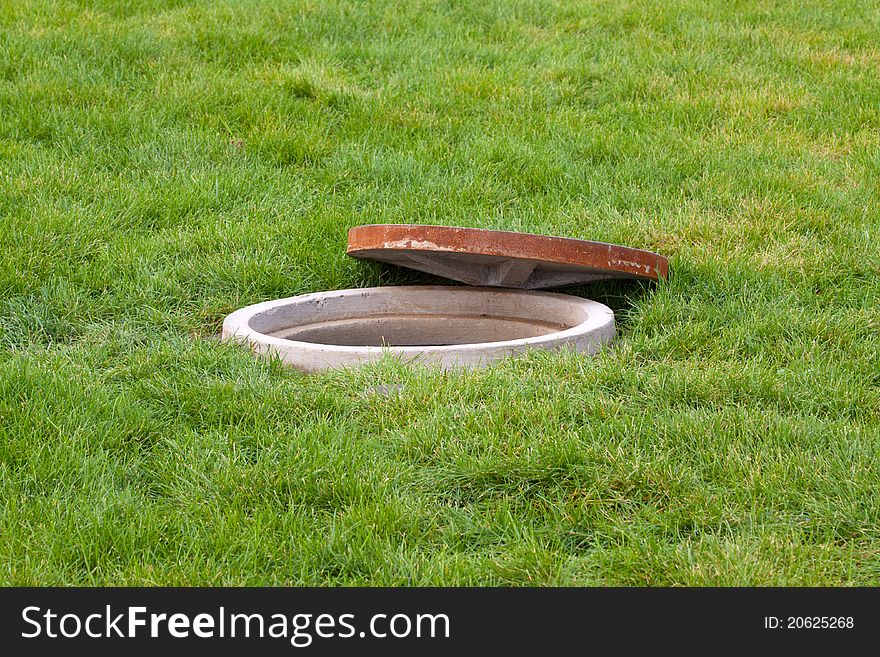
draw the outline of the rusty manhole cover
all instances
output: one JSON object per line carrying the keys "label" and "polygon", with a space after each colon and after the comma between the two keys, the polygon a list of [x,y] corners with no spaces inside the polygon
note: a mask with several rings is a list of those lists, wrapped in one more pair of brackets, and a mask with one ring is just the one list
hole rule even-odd
{"label": "rusty manhole cover", "polygon": [[668,259],[653,252],[605,243],[505,231],[455,227],[401,224],[377,224],[354,227],[349,231],[347,253],[353,257],[390,263],[473,285],[540,289],[610,279],[632,279],[655,280],[667,277]]}

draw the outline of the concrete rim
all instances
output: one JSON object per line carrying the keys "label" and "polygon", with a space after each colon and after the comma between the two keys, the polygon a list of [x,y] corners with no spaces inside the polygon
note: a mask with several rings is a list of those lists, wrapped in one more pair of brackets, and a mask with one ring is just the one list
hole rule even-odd
{"label": "concrete rim", "polygon": [[[613,312],[607,306],[591,300],[564,294],[496,288],[463,286],[383,286],[313,293],[264,302],[242,308],[228,315],[223,324],[222,339],[247,343],[256,355],[277,355],[288,365],[306,371],[349,367],[375,361],[387,353],[407,361],[439,364],[443,367],[466,367],[483,366],[501,358],[533,349],[553,349],[568,347],[584,353],[594,353],[613,338],[615,331]],[[353,346],[292,340],[273,336],[255,329],[253,323],[280,313],[293,318],[290,328],[298,327],[296,319],[299,309],[310,309],[311,313],[329,301],[352,306],[351,318],[376,316],[356,309],[367,298],[386,299],[410,297],[409,301],[437,296],[451,300],[458,295],[474,295],[471,302],[492,301],[520,308],[522,304],[536,306],[551,304],[582,315],[584,320],[569,328],[533,337],[510,340],[441,345],[397,346]],[[418,314],[431,315],[434,311],[430,310]],[[545,319],[534,315],[533,320]]]}

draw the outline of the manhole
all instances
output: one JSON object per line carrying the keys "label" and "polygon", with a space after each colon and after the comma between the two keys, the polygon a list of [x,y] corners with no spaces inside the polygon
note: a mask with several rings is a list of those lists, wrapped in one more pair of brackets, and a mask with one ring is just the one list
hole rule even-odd
{"label": "manhole", "polygon": [[531,349],[569,348],[592,354],[614,337],[614,315],[608,307],[584,298],[533,290],[611,278],[659,279],[667,276],[668,260],[656,253],[609,244],[510,232],[437,226],[369,225],[349,230],[348,255],[396,264],[481,287],[443,286],[394,286],[315,293],[252,305],[230,314],[224,322],[222,338],[246,341],[256,354],[276,354],[287,364],[305,371],[354,366],[391,354],[405,360],[454,367],[478,366]]}
{"label": "manhole", "polygon": [[408,361],[438,364],[445,367],[479,366],[529,349],[572,348],[581,352],[593,353],[614,336],[614,319],[612,311],[600,303],[568,295],[493,288],[446,286],[389,286],[315,293],[261,303],[238,310],[227,317],[223,326],[223,339],[234,338],[248,342],[254,351],[261,354],[275,353],[287,364],[305,371],[354,366],[376,360],[388,353]]}

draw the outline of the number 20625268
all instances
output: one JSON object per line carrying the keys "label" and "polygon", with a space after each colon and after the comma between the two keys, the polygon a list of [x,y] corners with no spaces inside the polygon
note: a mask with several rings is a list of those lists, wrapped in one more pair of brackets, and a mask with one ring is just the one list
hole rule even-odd
{"label": "number 20625268", "polygon": [[854,618],[850,616],[789,616],[785,617],[769,616],[764,616],[764,629],[852,629],[854,626]]}

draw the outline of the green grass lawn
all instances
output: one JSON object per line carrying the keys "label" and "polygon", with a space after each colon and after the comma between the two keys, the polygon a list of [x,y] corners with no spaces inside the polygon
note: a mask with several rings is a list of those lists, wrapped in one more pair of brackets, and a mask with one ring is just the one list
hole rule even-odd
{"label": "green grass lawn", "polygon": [[[740,585],[871,585],[880,579],[880,8],[872,2],[378,1],[1,1],[0,25],[0,584]],[[244,305],[305,292],[429,280],[345,257],[346,230],[359,223],[435,223],[526,231],[621,243],[669,255],[671,278],[657,286],[615,284],[578,290],[616,308],[620,339],[600,357],[538,353],[472,373],[411,369],[392,361],[354,371],[306,376],[216,341],[223,316]],[[369,394],[379,384],[404,386],[397,395]]]}

